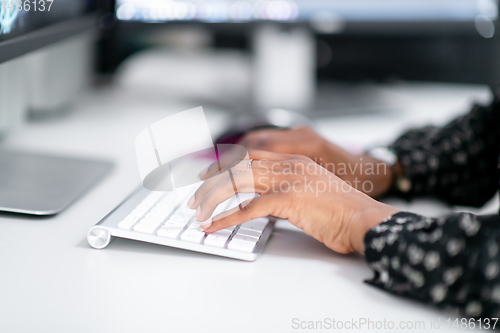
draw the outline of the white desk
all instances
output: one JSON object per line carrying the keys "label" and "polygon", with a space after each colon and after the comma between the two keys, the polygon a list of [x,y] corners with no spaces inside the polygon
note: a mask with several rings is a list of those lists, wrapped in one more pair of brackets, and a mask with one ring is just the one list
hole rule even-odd
{"label": "white desk", "polygon": [[[181,111],[193,106],[154,98],[142,98],[129,93],[102,91],[83,99],[71,113],[51,120],[30,124],[15,132],[1,144],[5,146],[57,153],[109,158],[117,163],[112,174],[64,212],[56,217],[42,219],[11,215],[0,215],[0,291],[0,332],[281,332],[293,332],[292,319],[319,321],[328,318],[343,320],[366,318],[372,321],[424,321],[428,331],[431,322],[441,318],[442,328],[449,315],[418,303],[393,296],[363,283],[371,274],[360,255],[339,255],[285,222],[279,222],[262,256],[254,264],[117,238],[103,251],[91,249],[86,240],[86,234],[90,227],[125,198],[139,184],[133,143],[136,135],[142,128],[172,112]],[[433,110],[417,114],[418,105],[406,104],[400,114],[381,115],[386,119],[372,116],[352,116],[320,121],[319,131],[342,144],[362,144],[380,138],[387,140],[408,124],[427,117]],[[382,88],[385,93],[405,101],[413,100],[421,106],[437,105],[446,109],[445,118],[450,118],[449,106],[458,111],[466,111],[471,96],[486,97],[485,89],[469,88],[442,88],[440,97],[434,88],[425,91],[423,86]],[[219,128],[224,118],[208,112],[209,121],[214,128]],[[354,135],[356,129],[363,133],[362,137]],[[421,210],[430,205],[420,202]],[[427,101],[422,101],[422,95],[427,96]]]}

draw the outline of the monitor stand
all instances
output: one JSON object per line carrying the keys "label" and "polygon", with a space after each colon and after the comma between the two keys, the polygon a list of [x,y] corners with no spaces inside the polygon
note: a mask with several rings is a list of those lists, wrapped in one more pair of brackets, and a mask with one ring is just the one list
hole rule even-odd
{"label": "monitor stand", "polygon": [[7,212],[28,214],[41,216],[57,214],[66,208],[92,186],[105,176],[113,167],[112,163],[104,161],[96,161],[21,152],[10,150],[0,149],[0,212]]}
{"label": "monitor stand", "polygon": [[309,111],[315,98],[316,87],[315,66],[315,40],[310,28],[304,25],[292,25],[269,23],[256,25],[253,32],[254,70],[253,94],[257,110],[264,111],[275,108],[288,109],[294,111],[305,112]]}

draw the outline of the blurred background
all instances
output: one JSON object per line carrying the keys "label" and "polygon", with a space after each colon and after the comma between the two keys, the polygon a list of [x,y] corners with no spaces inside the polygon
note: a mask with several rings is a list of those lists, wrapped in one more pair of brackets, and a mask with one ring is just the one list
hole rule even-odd
{"label": "blurred background", "polygon": [[[34,3],[19,1],[22,7],[2,8],[0,20],[0,133],[5,134],[28,119],[41,119],[69,110],[85,92],[112,88],[121,90],[126,95],[142,95],[144,100],[183,101],[192,106],[203,105],[208,108],[217,108],[231,115],[269,118],[268,110],[287,109],[311,119],[341,115],[368,114],[401,110],[412,101],[399,99],[386,92],[411,87],[432,90],[436,87],[463,87],[483,92],[485,85],[495,83],[500,78],[500,52],[497,33],[498,0],[274,0],[260,1],[238,0],[65,0],[45,3],[48,8],[35,10]],[[290,125],[290,114],[273,115],[277,124]],[[454,94],[461,96],[460,88]]]}
{"label": "blurred background", "polygon": [[[98,73],[102,75],[118,74],[122,83],[165,88],[164,92],[214,99],[219,102],[228,103],[233,111],[263,110],[275,107],[320,113],[363,108],[376,105],[373,94],[358,87],[360,83],[395,83],[401,81],[420,81],[487,84],[495,82],[499,74],[498,54],[499,46],[495,33],[498,5],[497,0],[392,0],[240,1],[148,1],[118,0],[108,4],[107,14],[100,18],[101,36],[98,45]],[[163,77],[151,82],[152,73],[146,71],[146,62],[150,65],[149,69]]]}
{"label": "blurred background", "polygon": [[[392,0],[240,1],[148,1],[118,0],[110,5],[110,9],[116,8],[116,17],[112,14],[102,23],[106,29],[102,42],[100,71],[110,73],[114,72],[119,64],[130,55],[147,48],[160,47],[171,49],[237,50],[250,56],[261,50],[255,40],[263,25],[275,27],[279,32],[270,29],[266,30],[267,34],[286,35],[291,38],[295,31],[301,31],[308,39],[296,39],[298,47],[313,47],[315,77],[323,81],[336,80],[358,81],[429,80],[482,83],[495,78],[494,63],[496,57],[494,28],[498,10],[497,0]],[[282,57],[287,59],[290,55],[285,45],[274,45],[282,48]]]}
{"label": "blurred background", "polygon": [[[54,4],[50,11],[14,11],[4,10],[1,27],[0,41],[6,41],[27,32],[68,20],[77,20],[90,15],[94,16],[96,25],[85,42],[91,58],[80,61],[91,66],[92,82],[106,83],[115,80],[124,85],[134,85],[142,89],[159,89],[179,97],[207,99],[229,105],[237,112],[274,107],[282,107],[305,111],[332,111],[353,106],[350,86],[356,83],[377,82],[392,83],[404,80],[486,84],[495,82],[499,75],[499,45],[495,31],[498,8],[496,0],[294,0],[255,1],[237,0],[176,1],[172,0],[138,0],[94,1],[72,0]],[[74,37],[65,43],[74,43]]]}

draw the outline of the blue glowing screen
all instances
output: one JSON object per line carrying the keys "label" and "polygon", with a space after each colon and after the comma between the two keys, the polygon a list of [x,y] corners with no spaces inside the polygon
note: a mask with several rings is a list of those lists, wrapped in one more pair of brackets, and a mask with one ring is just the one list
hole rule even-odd
{"label": "blue glowing screen", "polygon": [[120,21],[161,22],[177,21],[226,22],[244,22],[265,20],[276,21],[306,21],[328,16],[347,21],[470,21],[475,19],[478,15],[496,19],[498,12],[498,0],[493,0],[116,0],[116,16]]}
{"label": "blue glowing screen", "polygon": [[17,1],[11,0],[0,0],[0,40],[6,39],[24,33],[28,32],[63,21],[84,15],[96,9],[97,0],[24,0]]}

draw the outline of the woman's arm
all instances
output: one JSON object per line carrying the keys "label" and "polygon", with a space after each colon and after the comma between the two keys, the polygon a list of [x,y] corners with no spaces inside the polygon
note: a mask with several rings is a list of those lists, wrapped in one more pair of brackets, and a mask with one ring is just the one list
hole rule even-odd
{"label": "woman's arm", "polygon": [[459,314],[469,317],[500,318],[500,257],[499,253],[500,235],[500,215],[478,216],[467,213],[454,214],[438,218],[429,218],[409,213],[398,213],[383,223],[370,230],[365,236],[365,253],[368,264],[375,271],[375,276],[368,283],[395,294],[412,298],[444,308],[455,310]]}
{"label": "woman's arm", "polygon": [[[396,208],[383,204],[356,190],[328,171],[306,157],[253,151],[243,160],[229,161],[223,160],[221,172],[215,164],[201,176],[205,181],[187,204],[193,209],[197,209],[195,216],[201,223],[200,228],[210,233],[254,219],[270,215],[287,220],[333,250],[341,253],[364,252],[369,265],[377,273],[370,283],[390,292],[461,311],[467,316],[487,318],[499,317],[500,287],[500,263],[499,250],[500,238],[500,215],[480,217],[469,214],[454,214],[439,219],[427,218],[409,213],[400,213]],[[235,191],[241,193],[259,193],[260,197],[245,202],[229,211],[210,218],[217,206],[234,195]]]}
{"label": "woman's arm", "polygon": [[[239,143],[250,150],[260,150],[284,154],[304,155],[337,176],[354,188],[367,194],[373,197],[377,197],[387,192],[391,187],[393,178],[392,171],[389,166],[379,167],[385,163],[367,155],[356,155],[324,139],[309,127],[302,127],[302,128],[283,130],[264,130],[252,132],[246,135]],[[363,186],[363,184],[370,184],[370,186]],[[373,172],[376,168],[377,172]]]}
{"label": "woman's arm", "polygon": [[409,180],[411,185],[408,191],[400,191],[400,194],[407,197],[424,195],[436,197],[451,204],[473,206],[481,206],[489,200],[497,190],[499,185],[499,175],[498,168],[500,149],[500,100],[496,95],[493,103],[488,106],[475,106],[470,113],[456,119],[442,128],[429,127],[409,131],[398,139],[391,147],[398,156],[403,175]]}
{"label": "woman's arm", "polygon": [[[394,180],[400,176],[406,178],[405,186],[397,194],[406,197],[421,195],[434,196],[453,204],[461,205],[480,206],[493,196],[498,187],[499,179],[497,168],[500,144],[500,91],[493,91],[494,100],[490,106],[475,106],[469,114],[458,118],[442,128],[432,127],[412,130],[401,136],[391,147],[398,154],[399,162],[392,168],[382,168],[382,172],[372,173],[359,171],[367,169],[382,162],[367,155],[355,155],[324,139],[308,127],[290,130],[263,130],[248,134],[240,143],[249,149],[255,149],[287,154],[297,154],[307,156],[359,190],[373,197],[381,196],[391,189]],[[363,188],[362,184],[369,182],[374,186]]]}
{"label": "woman's arm", "polygon": [[[200,223],[200,227],[206,232],[211,233],[255,219],[269,215],[287,220],[334,251],[342,253],[363,252],[363,240],[366,233],[373,227],[388,217],[397,213],[398,209],[379,202],[350,186],[335,175],[305,156],[279,154],[261,151],[251,151],[242,161],[239,156],[223,156],[218,163],[214,163],[200,177],[205,180],[188,203],[189,208],[197,210],[195,216]],[[234,196],[237,193],[258,193],[259,197],[244,202],[230,210],[210,218],[219,204]],[[219,162],[222,169],[219,172]]]}

